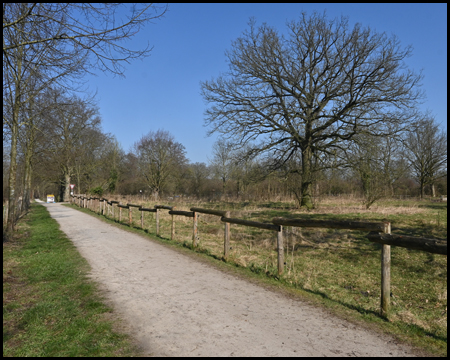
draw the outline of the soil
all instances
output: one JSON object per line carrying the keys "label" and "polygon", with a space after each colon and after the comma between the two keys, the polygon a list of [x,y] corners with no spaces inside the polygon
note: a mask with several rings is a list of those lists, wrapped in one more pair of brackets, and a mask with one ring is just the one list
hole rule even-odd
{"label": "soil", "polygon": [[366,329],[330,314],[303,301],[255,284],[220,270],[150,239],[118,228],[89,215],[57,203],[43,203],[92,268],[91,276],[99,284],[105,297],[123,323],[124,329],[137,341],[145,356],[359,356],[413,356],[418,354],[415,350],[385,335]]}

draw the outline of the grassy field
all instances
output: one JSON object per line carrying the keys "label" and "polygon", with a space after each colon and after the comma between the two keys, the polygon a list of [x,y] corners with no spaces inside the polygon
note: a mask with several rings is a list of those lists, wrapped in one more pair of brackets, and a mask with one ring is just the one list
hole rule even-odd
{"label": "grassy field", "polygon": [[32,204],[31,211],[18,223],[18,231],[13,238],[3,242],[3,356],[14,357],[48,357],[135,356],[139,354],[128,337],[115,330],[118,320],[112,320],[113,315],[111,309],[105,305],[95,285],[87,277],[89,269],[87,262],[81,257],[73,245],[59,229],[57,222],[51,218],[44,206]]}
{"label": "grassy field", "polygon": [[[231,250],[228,263],[277,281],[282,287],[297,290],[307,297],[348,316],[374,324],[402,339],[437,355],[447,355],[447,257],[398,247],[391,247],[391,313],[388,320],[380,316],[381,245],[369,242],[365,237],[368,233],[346,230],[284,227],[285,245],[285,273],[278,277],[277,268],[276,235],[271,231],[231,224]],[[392,200],[380,201],[368,211],[360,201],[354,199],[336,198],[324,200],[312,211],[297,210],[292,202],[263,203],[237,202],[204,203],[200,202],[185,203],[161,201],[157,203],[143,202],[137,199],[117,197],[124,205],[128,202],[148,207],[159,205],[175,206],[177,210],[189,211],[190,207],[199,207],[231,211],[231,217],[269,223],[273,217],[333,220],[391,221],[392,234],[399,234],[447,239],[447,203],[413,200]],[[198,225],[199,247],[195,250],[217,259],[222,259],[224,225],[218,216],[200,214]],[[192,243],[192,218],[175,216],[175,244],[189,248]],[[171,239],[171,217],[166,210],[160,210],[160,237]],[[144,227],[147,233],[155,234],[155,214],[146,212],[144,216]],[[140,211],[136,208],[132,208],[133,227],[140,228]],[[122,223],[128,224],[128,209],[122,209]]]}

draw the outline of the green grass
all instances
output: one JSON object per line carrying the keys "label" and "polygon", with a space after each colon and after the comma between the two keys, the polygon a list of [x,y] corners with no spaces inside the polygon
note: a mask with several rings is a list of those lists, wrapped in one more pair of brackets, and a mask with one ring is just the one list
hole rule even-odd
{"label": "green grass", "polygon": [[[342,230],[285,227],[285,272],[281,277],[277,273],[276,235],[270,231],[231,224],[231,248],[228,263],[216,262],[217,264],[235,267],[243,270],[243,276],[254,275],[263,281],[276,281],[277,287],[322,305],[343,316],[378,328],[431,353],[442,356],[447,354],[447,257],[391,246],[391,312],[388,320],[380,315],[381,271],[380,259],[381,245],[369,242],[365,232]],[[296,210],[293,202],[263,203],[247,202],[197,203],[166,203],[161,200],[158,204],[176,206],[178,210],[189,211],[190,207],[198,207],[231,211],[231,217],[270,223],[273,217],[331,220],[391,221],[392,233],[433,238],[447,238],[447,204],[414,200],[387,200],[378,202],[367,211],[361,201],[349,199],[323,200],[314,211]],[[198,225],[199,245],[195,251],[214,260],[223,258],[223,224],[217,216],[200,214]],[[160,241],[175,246],[192,249],[192,218],[176,216],[176,235],[174,241],[170,241],[171,227],[171,217],[165,209],[160,214]],[[128,209],[122,214],[122,222],[127,229],[155,237],[155,214],[145,212],[144,231],[140,230],[140,214],[136,207],[133,211],[133,229],[128,228]],[[144,207],[153,207],[157,203],[143,203]]]}
{"label": "green grass", "polygon": [[114,315],[109,307],[104,304],[96,286],[88,277],[89,265],[79,254],[74,246],[60,230],[56,221],[51,218],[45,207],[37,204],[32,204],[30,213],[18,224],[18,231],[13,238],[3,244],[3,355],[15,357],[29,356],[50,357],[130,356],[137,355],[138,351],[129,338],[115,329],[119,320],[110,320]]}

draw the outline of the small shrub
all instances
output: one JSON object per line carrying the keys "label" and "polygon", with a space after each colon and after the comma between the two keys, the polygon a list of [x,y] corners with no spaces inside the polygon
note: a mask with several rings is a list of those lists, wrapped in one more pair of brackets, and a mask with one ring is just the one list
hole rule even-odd
{"label": "small shrub", "polygon": [[103,191],[104,191],[102,187],[101,186],[97,186],[99,187],[92,188],[90,191],[91,194],[101,196],[103,195]]}

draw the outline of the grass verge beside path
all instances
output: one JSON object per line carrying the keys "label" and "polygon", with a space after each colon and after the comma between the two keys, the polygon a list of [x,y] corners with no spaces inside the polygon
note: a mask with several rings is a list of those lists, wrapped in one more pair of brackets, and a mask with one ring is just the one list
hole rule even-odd
{"label": "grass verge beside path", "polygon": [[114,325],[119,321],[110,319],[112,310],[103,303],[95,284],[88,277],[89,265],[81,256],[71,242],[59,228],[58,222],[52,219],[44,206],[32,204],[30,212],[18,225],[18,231],[13,238],[3,243],[3,356],[73,357],[78,356],[88,357],[93,356],[139,356],[137,349],[132,343],[129,337],[115,330]]}

